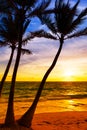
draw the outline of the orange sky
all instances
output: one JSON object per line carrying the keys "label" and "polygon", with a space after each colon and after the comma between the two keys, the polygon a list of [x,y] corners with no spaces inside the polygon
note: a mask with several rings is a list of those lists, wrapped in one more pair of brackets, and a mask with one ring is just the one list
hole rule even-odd
{"label": "orange sky", "polygon": [[[50,81],[87,81],[87,37],[82,37],[80,38],[71,39],[66,41],[65,41],[61,54],[55,67],[49,76],[47,80]],[[36,38],[29,42],[29,44],[25,47],[28,48],[32,51],[32,55],[23,55],[21,56],[21,60],[17,76],[17,81],[41,81],[45,73],[51,64],[55,55],[59,45],[58,41],[55,41],[42,38],[38,39],[39,38]],[[9,58],[10,54],[10,48],[6,47],[2,47],[4,48],[0,48],[0,81],[1,79],[3,74]],[[44,25],[40,25],[40,21],[37,21],[36,23],[36,19],[32,19],[33,22],[29,25],[30,31],[34,31],[31,29],[44,29],[45,27]],[[7,79],[7,81],[10,81],[12,77],[13,67],[15,60],[15,56],[9,73]],[[80,2],[79,10],[80,8],[81,10],[86,7],[87,0],[84,0]],[[73,6],[73,2],[75,2],[76,1],[71,1]],[[87,23],[85,23],[84,26],[87,25]],[[53,2],[52,5],[50,6],[53,6]],[[16,54],[15,55],[16,57]]]}
{"label": "orange sky", "polygon": [[[48,81],[87,81],[87,38],[85,37],[81,38],[73,39],[65,41],[61,54],[55,67],[50,75],[49,74]],[[18,71],[17,80],[20,81],[41,81],[42,78],[46,71],[49,67],[52,62],[57,50],[59,44],[58,41],[49,40],[42,38],[41,39],[35,38],[27,47],[31,50],[33,54],[31,55],[22,55],[21,58],[20,66]],[[5,67],[9,58],[10,50],[11,49],[3,48],[3,53],[0,53],[0,80],[2,76],[5,69]],[[14,57],[13,63],[11,67],[11,69],[8,75],[7,80],[11,80],[12,74],[12,70],[15,59]]]}

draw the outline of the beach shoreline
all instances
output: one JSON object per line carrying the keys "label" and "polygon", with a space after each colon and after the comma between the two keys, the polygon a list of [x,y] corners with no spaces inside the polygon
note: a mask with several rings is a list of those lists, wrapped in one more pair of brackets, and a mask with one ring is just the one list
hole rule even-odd
{"label": "beach shoreline", "polygon": [[[87,130],[87,111],[69,111],[65,112],[57,112],[47,113],[43,113],[35,114],[32,122],[32,129],[35,130]],[[21,127],[19,127],[18,130],[26,130],[30,130],[29,128]],[[12,129],[6,128],[0,128],[0,130],[10,130]],[[3,123],[4,120],[2,120],[4,119],[0,120],[0,124]],[[17,116],[16,119],[17,119],[21,116]],[[18,128],[14,129],[15,130],[17,130],[17,129]]]}

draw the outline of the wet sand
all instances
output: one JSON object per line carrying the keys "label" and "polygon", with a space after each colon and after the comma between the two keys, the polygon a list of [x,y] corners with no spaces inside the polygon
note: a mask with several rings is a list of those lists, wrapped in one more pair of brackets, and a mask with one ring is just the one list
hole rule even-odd
{"label": "wet sand", "polygon": [[[87,112],[79,112],[74,111],[70,112],[63,112],[49,113],[45,113],[35,114],[33,120],[32,125],[32,129],[35,130],[87,130]],[[31,129],[23,127],[18,126],[17,128],[0,128],[0,130],[31,130]],[[0,123],[4,122],[2,121],[4,120],[0,120]]]}

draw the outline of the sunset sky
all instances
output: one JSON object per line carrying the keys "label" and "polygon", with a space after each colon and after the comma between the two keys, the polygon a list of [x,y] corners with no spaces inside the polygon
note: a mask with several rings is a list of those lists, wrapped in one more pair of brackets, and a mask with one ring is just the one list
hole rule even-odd
{"label": "sunset sky", "polygon": [[[61,54],[55,67],[52,72],[49,76],[48,81],[87,81],[87,36],[85,37],[75,38],[68,40],[65,41]],[[27,48],[31,50],[32,51],[32,55],[22,55],[21,58],[20,64],[17,76],[17,81],[40,81],[51,64],[56,53],[59,45],[59,42],[57,41],[41,38],[34,38],[33,40],[29,42],[25,48]],[[0,48],[0,80],[5,70],[10,54],[10,48],[6,47],[2,47],[4,48]],[[28,29],[28,30],[32,31],[46,28],[45,25],[41,25],[39,20],[37,19],[33,19]],[[15,56],[9,73],[7,79],[8,81],[11,80],[13,67],[15,60]],[[81,9],[87,6],[87,1],[85,0],[81,0],[81,2],[79,6],[80,8]],[[87,27],[87,23],[86,23],[83,25]],[[16,57],[16,53],[15,51],[15,55]]]}

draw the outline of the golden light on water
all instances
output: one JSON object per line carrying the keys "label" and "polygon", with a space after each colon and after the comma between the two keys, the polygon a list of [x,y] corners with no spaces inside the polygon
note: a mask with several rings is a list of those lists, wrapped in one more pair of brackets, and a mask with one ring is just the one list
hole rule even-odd
{"label": "golden light on water", "polygon": [[70,99],[72,100],[68,100],[68,101],[71,106],[74,102],[74,100]]}

